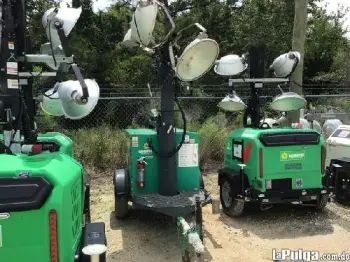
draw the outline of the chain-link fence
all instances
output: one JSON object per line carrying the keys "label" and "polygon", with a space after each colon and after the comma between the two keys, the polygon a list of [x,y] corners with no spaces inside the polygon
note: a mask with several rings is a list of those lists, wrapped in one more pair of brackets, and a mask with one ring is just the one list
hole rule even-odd
{"label": "chain-link fence", "polygon": [[[128,96],[119,89],[113,92],[102,89],[101,96],[95,109],[85,118],[78,120],[72,120],[62,117],[55,117],[46,115],[39,108],[36,120],[39,131],[57,131],[66,133],[73,139],[76,157],[91,168],[95,168],[100,172],[111,167],[123,167],[125,163],[125,149],[126,139],[124,129],[132,127],[139,127],[154,128],[154,123],[150,122],[151,109],[160,110],[159,90],[153,90],[151,98],[146,87],[138,92],[129,90]],[[224,113],[218,108],[218,104],[228,92],[227,88],[214,87],[210,91],[208,87],[201,90],[197,89],[191,93],[183,94],[179,98],[180,104],[185,113],[188,131],[197,131],[200,136],[200,150],[199,154],[200,166],[204,171],[211,170],[223,161],[226,136],[232,129],[242,126],[242,112],[230,113]],[[316,90],[304,89],[304,93],[308,103],[308,107],[315,107],[327,111],[350,111],[350,93],[345,90],[340,94],[335,94],[334,89],[327,91],[323,88],[322,93]],[[279,113],[272,110],[269,105],[273,98],[280,93],[275,87],[267,88],[262,91],[261,102],[262,111],[266,117],[277,117]],[[248,86],[239,86],[235,90],[247,105],[250,91]],[[182,128],[183,122],[179,108],[175,105],[175,126]]]}
{"label": "chain-link fence", "polygon": [[[150,121],[151,109],[155,108],[160,112],[160,89],[150,90],[146,88],[133,89],[127,88],[101,88],[101,97],[95,109],[87,116],[80,120],[72,120],[62,117],[50,117],[42,113],[39,106],[37,120],[39,129],[61,129],[68,130],[87,129],[106,125],[114,129],[124,129],[132,126],[137,127],[150,127]],[[229,91],[227,87],[220,85],[215,86],[206,86],[193,88],[189,91],[185,90],[179,98],[180,104],[185,112],[187,123],[202,125],[207,119],[212,119],[216,116],[220,115],[219,122],[223,120],[217,105]],[[346,86],[337,86],[325,88],[319,85],[309,85],[304,88],[304,95],[308,102],[308,107],[321,109],[325,112],[332,111],[349,111],[350,107],[350,89]],[[278,112],[275,112],[269,108],[269,104],[275,96],[281,94],[275,85],[265,85],[261,95],[261,101],[262,111],[266,117],[273,117],[278,116]],[[250,92],[249,84],[245,84],[235,87],[237,93],[247,105]],[[226,113],[226,117],[225,122],[237,121],[236,117],[241,113]],[[182,125],[181,115],[176,105],[175,107],[175,122],[178,126]]]}

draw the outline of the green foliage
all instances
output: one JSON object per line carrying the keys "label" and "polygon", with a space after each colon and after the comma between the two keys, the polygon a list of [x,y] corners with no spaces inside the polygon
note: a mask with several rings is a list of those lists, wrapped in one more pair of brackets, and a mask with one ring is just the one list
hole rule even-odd
{"label": "green foliage", "polygon": [[104,170],[116,167],[125,168],[126,152],[126,137],[123,131],[114,130],[107,126],[102,126],[98,128],[88,129],[80,129],[71,133],[70,137],[72,138],[75,143],[74,151],[76,158],[83,162],[85,166],[93,169]]}
{"label": "green foliage", "polygon": [[218,124],[218,122],[210,120],[204,123],[198,131],[200,138],[201,144],[200,142],[199,162],[201,168],[205,168],[207,164],[209,164],[211,160],[219,161],[223,161],[223,152],[227,134],[226,132],[226,128]]}
{"label": "green foliage", "polygon": [[[274,58],[280,54],[289,51],[291,47],[294,15],[294,1],[245,0],[239,5],[237,0],[224,1],[216,0],[179,0],[170,2],[170,9],[175,18],[177,28],[181,29],[195,22],[201,23],[208,31],[209,36],[217,41],[220,46],[220,55],[231,53],[240,54],[247,51],[248,45],[262,42],[266,43],[266,70]],[[131,50],[125,49],[120,45],[130,25],[133,9],[123,1],[118,1],[106,11],[92,12],[92,0],[73,0],[73,7],[82,6],[83,12],[75,27],[69,36],[69,41],[78,64],[83,68],[83,75],[88,78],[95,78],[100,84],[107,83],[112,86],[120,86],[141,87],[154,80],[152,68],[153,57],[138,48]],[[344,36],[345,32],[342,28],[343,18],[348,10],[342,9],[335,14],[327,15],[324,9],[315,4],[318,0],[309,1],[309,17],[307,35],[305,61],[305,80],[328,80],[333,77],[340,81],[347,79],[349,70],[344,70],[350,66],[348,56],[350,52],[349,42]],[[28,0],[27,7],[29,31],[32,41],[33,50],[39,50],[41,44],[47,42],[45,32],[41,24],[41,16],[48,8],[58,4],[52,0]],[[214,74],[212,70],[196,83],[215,84],[223,79]],[[198,32],[194,29],[184,33],[178,44],[183,47],[193,40]],[[157,22],[154,34],[158,42],[164,34],[163,24]],[[203,96],[208,95],[196,89],[196,95]],[[164,17],[163,12],[159,12],[158,20],[162,21]]]}
{"label": "green foliage", "polygon": [[57,119],[53,116],[47,114],[40,110],[40,115],[41,115],[38,119],[37,117],[36,123],[41,133],[42,132],[52,132],[61,129],[59,123],[58,125]]}

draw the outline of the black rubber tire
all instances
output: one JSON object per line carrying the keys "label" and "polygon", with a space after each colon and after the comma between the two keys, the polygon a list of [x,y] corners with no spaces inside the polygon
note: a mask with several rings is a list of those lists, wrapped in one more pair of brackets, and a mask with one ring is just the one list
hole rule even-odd
{"label": "black rubber tire", "polygon": [[128,204],[128,198],[125,196],[115,196],[115,217],[118,219],[122,219],[126,217],[127,217],[129,209]]}
{"label": "black rubber tire", "polygon": [[205,185],[204,181],[203,176],[204,175],[200,174],[200,189],[205,189]]}
{"label": "black rubber tire", "polygon": [[223,187],[225,183],[228,183],[230,185],[231,191],[231,193],[233,188],[232,181],[229,179],[224,177],[224,178],[221,179],[220,184],[220,199],[223,211],[224,211],[224,213],[231,217],[238,217],[242,215],[244,211],[245,206],[245,202],[244,200],[236,199],[232,195],[230,196],[231,200],[231,204],[228,206],[226,206],[225,202],[223,199]]}
{"label": "black rubber tire", "polygon": [[350,200],[341,198],[342,197],[336,196],[335,195],[335,199],[338,204],[345,206],[350,206]]}
{"label": "black rubber tire", "polygon": [[327,194],[322,194],[321,193],[320,198],[318,202],[318,205],[316,207],[317,210],[322,210],[326,207],[328,203],[329,197]]}

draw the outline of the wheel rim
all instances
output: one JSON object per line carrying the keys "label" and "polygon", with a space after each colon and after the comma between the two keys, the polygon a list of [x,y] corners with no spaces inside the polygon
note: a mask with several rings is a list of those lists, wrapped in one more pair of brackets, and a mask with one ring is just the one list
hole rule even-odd
{"label": "wheel rim", "polygon": [[232,202],[231,187],[230,185],[226,180],[222,186],[222,199],[224,203],[225,206],[227,207],[231,206]]}

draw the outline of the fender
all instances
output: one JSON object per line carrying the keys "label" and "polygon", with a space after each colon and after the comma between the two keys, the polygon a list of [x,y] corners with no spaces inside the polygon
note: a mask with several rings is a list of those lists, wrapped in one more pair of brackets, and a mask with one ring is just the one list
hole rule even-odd
{"label": "fender", "polygon": [[232,190],[236,193],[234,194],[242,194],[246,191],[245,190],[249,188],[249,181],[247,175],[248,174],[244,174],[244,181],[242,184],[242,178],[239,172],[227,169],[228,168],[218,169],[218,185],[220,185],[223,178],[227,178],[232,182],[233,186]]}
{"label": "fender", "polygon": [[113,180],[115,195],[129,195],[130,193],[130,180],[128,172],[126,169],[115,169],[113,177]]}

